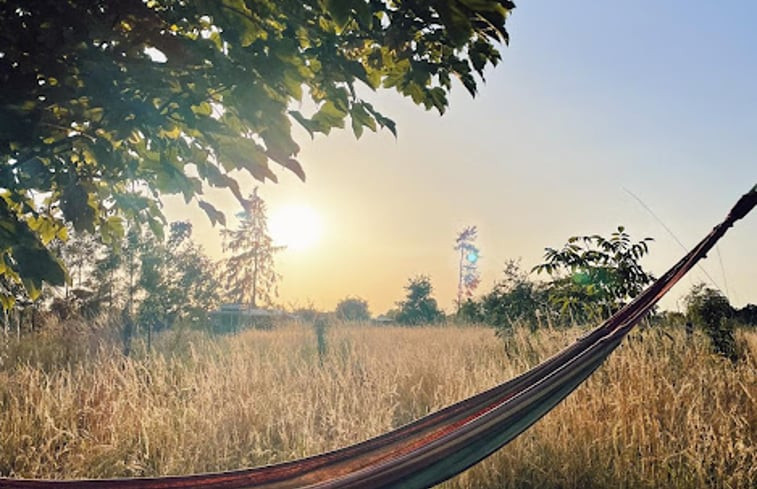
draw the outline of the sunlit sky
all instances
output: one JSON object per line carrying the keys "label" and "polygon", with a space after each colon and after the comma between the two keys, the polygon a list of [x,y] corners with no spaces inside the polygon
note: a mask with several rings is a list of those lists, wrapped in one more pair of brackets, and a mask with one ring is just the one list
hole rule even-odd
{"label": "sunlit sky", "polygon": [[[519,259],[526,270],[539,263],[545,246],[561,246],[571,234],[608,234],[623,223],[634,238],[655,237],[651,252],[642,264],[658,276],[684,253],[681,247],[656,219],[626,191],[634,192],[687,247],[700,240],[757,181],[757,6],[756,2],[642,1],[633,3],[576,1],[572,3],[521,1],[508,22],[512,45],[502,49],[503,63],[489,72],[478,96],[472,100],[460,84],[454,87],[449,111],[441,118],[390,92],[368,93],[368,98],[397,122],[398,134],[366,132],[359,141],[347,130],[312,139],[303,132],[296,132],[302,148],[299,158],[308,176],[305,184],[283,169],[278,171],[280,182],[259,187],[272,219],[284,209],[308,209],[320,223],[306,245],[290,247],[276,258],[281,281],[279,303],[286,307],[312,306],[329,311],[346,295],[366,298],[373,314],[383,313],[403,298],[408,277],[429,274],[441,307],[452,312],[457,285],[457,257],[453,248],[455,236],[464,226],[478,225],[482,294],[501,278],[506,259]],[[736,306],[757,302],[757,214],[738,222],[702,266]],[[168,219],[192,219],[196,239],[216,258],[222,250],[219,235],[200,211],[175,199],[165,200]],[[695,282],[711,280],[697,268],[671,292],[662,306],[674,310],[682,308],[681,298]],[[214,192],[211,200],[231,218],[239,209],[232,197]]]}

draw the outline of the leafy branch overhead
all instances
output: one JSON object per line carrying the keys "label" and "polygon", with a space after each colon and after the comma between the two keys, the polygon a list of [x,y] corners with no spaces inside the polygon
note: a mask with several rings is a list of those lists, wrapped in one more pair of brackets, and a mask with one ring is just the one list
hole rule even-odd
{"label": "leafy branch overhead", "polygon": [[[224,216],[200,196],[205,186],[226,188],[244,203],[237,177],[241,171],[260,181],[276,181],[275,165],[306,178],[297,156],[299,147],[292,137],[292,120],[312,134],[343,128],[348,119],[355,136],[384,127],[396,134],[395,123],[361,97],[360,85],[370,89],[393,88],[419,105],[444,113],[454,77],[474,96],[485,67],[501,60],[496,44],[509,41],[504,22],[514,5],[508,1],[470,0],[414,2],[379,0],[317,0],[268,2],[263,0],[50,0],[34,2],[11,0],[0,3],[0,85],[0,225],[0,275],[27,278],[37,287],[42,279],[57,284],[64,282],[64,269],[47,258],[46,270],[29,270],[15,245],[32,233],[29,250],[45,250],[51,235],[62,232],[66,220],[78,230],[99,231],[107,242],[123,234],[122,218],[147,224],[159,234],[165,222],[160,209],[160,195],[181,194],[187,202],[197,201],[213,222],[224,222]],[[306,114],[293,108],[314,107]]]}

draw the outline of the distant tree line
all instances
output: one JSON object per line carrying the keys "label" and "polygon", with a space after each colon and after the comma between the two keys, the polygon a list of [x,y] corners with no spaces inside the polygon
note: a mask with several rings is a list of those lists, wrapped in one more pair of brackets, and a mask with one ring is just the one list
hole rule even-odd
{"label": "distant tree line", "polygon": [[73,317],[92,319],[103,314],[109,314],[114,318],[127,319],[131,327],[124,330],[124,339],[127,351],[132,335],[144,331],[149,341],[153,332],[169,328],[178,321],[197,323],[207,320],[206,311],[215,306],[221,298],[221,292],[215,272],[216,265],[192,239],[192,226],[187,222],[172,222],[167,237],[136,225],[121,233],[120,239],[106,245],[91,233],[70,231],[68,240],[53,243],[69,271],[69,278],[62,287],[45,286],[34,300],[20,287],[12,289],[4,282],[6,295],[14,299],[4,305],[2,321],[6,333],[15,326],[16,331],[39,329],[51,315],[64,320]]}
{"label": "distant tree line", "polygon": [[[134,334],[144,334],[149,344],[153,333],[169,328],[180,322],[192,325],[208,325],[208,313],[224,301],[269,307],[277,294],[276,285],[280,277],[275,271],[273,256],[283,248],[274,246],[267,230],[266,206],[255,190],[250,198],[251,205],[238,215],[239,223],[235,230],[224,230],[224,246],[230,257],[214,262],[192,239],[192,225],[187,222],[172,222],[167,237],[149,227],[135,226],[119,232],[115,244],[105,244],[91,233],[71,231],[66,241],[58,240],[53,244],[70,272],[64,287],[46,286],[34,301],[26,294],[25,289],[11,282],[0,280],[5,297],[13,297],[13,301],[3,303],[2,329],[7,333],[11,328],[33,330],[42,324],[42,316],[52,314],[62,319],[77,315],[89,319],[106,313],[121,320],[126,352]],[[435,300],[430,276],[421,275],[410,278],[405,287],[405,297],[382,317],[389,322],[411,326],[441,323],[450,318],[459,322],[488,324],[505,334],[518,324],[534,329],[545,327],[562,327],[599,322],[622,307],[655,279],[641,267],[640,259],[648,253],[651,237],[635,242],[621,225],[607,238],[597,235],[571,237],[561,248],[545,248],[544,261],[526,272],[515,259],[505,262],[503,277],[481,296],[469,298],[460,304],[456,314],[448,318]],[[686,312],[677,319],[705,332],[712,340],[714,350],[727,357],[735,355],[733,324],[757,325],[757,305],[750,304],[740,309],[734,308],[720,291],[701,284],[694,287],[685,299]],[[332,315],[337,320],[365,322],[371,319],[368,302],[360,297],[348,296],[338,303]],[[294,312],[303,320],[314,321],[324,315],[311,306]],[[536,280],[538,274],[545,274],[548,280]]]}
{"label": "distant tree line", "polygon": [[0,277],[1,297],[6,298],[2,305],[2,329],[7,335],[12,328],[17,332],[39,329],[51,315],[63,320],[73,317],[89,319],[107,315],[121,324],[125,351],[129,352],[132,336],[144,333],[149,344],[153,333],[172,327],[178,322],[196,326],[209,324],[208,314],[222,302],[230,302],[269,306],[277,295],[276,284],[280,277],[274,270],[273,255],[282,249],[273,245],[267,230],[266,206],[255,190],[248,200],[248,206],[240,215],[237,229],[226,229],[223,234],[228,257],[219,261],[212,260],[192,238],[192,224],[181,221],[170,223],[167,236],[162,233],[163,229],[135,224],[125,230],[120,227],[107,244],[98,235],[69,229],[65,240],[57,240],[52,244],[69,272],[63,287],[45,285],[33,300],[26,289]]}
{"label": "distant tree line", "polygon": [[508,261],[505,265],[502,279],[496,283],[490,292],[477,299],[471,299],[462,304],[457,314],[460,319],[491,324],[504,331],[520,323],[535,329],[544,325],[559,326],[595,322],[607,317],[622,307],[655,279],[652,275],[643,270],[639,260],[649,251],[648,243],[653,240],[647,237],[635,243],[622,225],[607,238],[600,235],[573,236],[560,248],[545,248],[544,262],[534,267],[530,272],[547,275],[548,280],[538,282],[530,278],[530,274],[522,270],[517,261]]}
{"label": "distant tree line", "polygon": [[[555,327],[598,323],[621,308],[653,281],[654,277],[642,268],[640,260],[649,250],[650,237],[634,243],[622,225],[608,238],[597,235],[571,237],[562,248],[545,248],[544,262],[531,269],[535,273],[546,273],[550,280],[537,281],[521,269],[517,261],[508,261],[505,265],[502,279],[495,284],[490,292],[462,303],[456,316],[459,321],[487,324],[496,327],[500,334],[505,334],[518,324],[535,329],[546,326]],[[702,284],[694,286],[685,298],[686,310],[684,314],[668,313],[658,316],[658,320],[664,316],[670,321],[686,324],[689,332],[698,327],[711,339],[714,351],[733,360],[737,354],[733,332],[735,325],[757,326],[757,305],[749,304],[740,309],[734,308],[722,292]]]}
{"label": "distant tree line", "polygon": [[[654,276],[643,269],[641,259],[648,254],[652,237],[634,241],[623,226],[619,226],[608,238],[597,234],[570,237],[561,248],[545,248],[544,261],[528,271],[522,269],[518,260],[510,260],[505,263],[502,278],[488,291],[477,297],[470,297],[459,304],[456,314],[447,318],[433,297],[433,289],[430,277],[423,275],[410,278],[405,288],[406,296],[380,318],[392,323],[412,326],[439,323],[450,319],[457,322],[493,325],[500,334],[508,334],[517,324],[535,330],[542,327],[556,328],[599,323],[620,309],[653,282]],[[699,284],[685,297],[686,313],[659,313],[653,320],[685,324],[699,328],[712,339],[714,350],[726,356],[733,356],[733,328],[735,324],[757,326],[757,305],[749,304],[740,309],[733,308],[721,291]],[[363,321],[370,318],[366,301],[349,296],[338,304],[335,314],[338,319]],[[536,274],[546,276],[547,280],[538,280]]]}
{"label": "distant tree line", "polygon": [[[397,302],[396,307],[377,317],[379,322],[412,326],[435,324],[443,322],[446,317],[443,310],[439,308],[436,299],[432,297],[433,289],[430,278],[424,274],[409,278],[405,288],[406,294],[405,299]],[[367,301],[359,297],[349,296],[341,300],[337,305],[333,315],[337,319],[343,321],[363,322],[372,320]],[[302,310],[296,314],[305,320],[309,315],[309,310]]]}

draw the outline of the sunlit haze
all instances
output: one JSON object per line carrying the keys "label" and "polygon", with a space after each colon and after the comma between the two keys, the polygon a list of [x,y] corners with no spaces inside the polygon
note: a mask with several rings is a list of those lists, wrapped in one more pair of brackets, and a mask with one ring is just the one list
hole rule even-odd
{"label": "sunlit haze", "polygon": [[[717,5],[687,1],[622,3],[578,1],[567,5],[557,2],[519,2],[509,22],[512,45],[502,48],[502,64],[487,73],[487,82],[473,100],[459,84],[454,87],[450,109],[442,118],[388,92],[368,93],[369,100],[397,122],[398,138],[388,132],[366,133],[357,141],[348,129],[312,139],[304,132],[294,133],[302,148],[299,158],[308,176],[305,184],[284,169],[275,169],[281,183],[261,185],[260,193],[268,205],[271,233],[289,247],[277,256],[282,307],[311,305],[330,311],[345,295],[366,298],[373,314],[383,313],[403,297],[407,279],[419,274],[429,274],[440,306],[452,312],[457,284],[457,255],[453,249],[455,236],[465,226],[478,225],[482,294],[501,278],[505,260],[520,258],[524,270],[539,263],[546,246],[560,247],[571,234],[609,234],[622,223],[634,239],[656,238],[642,264],[658,276],[684,253],[676,239],[690,247],[726,214],[732,204],[757,182],[757,52],[757,3],[743,1]],[[736,306],[757,302],[757,215],[738,223],[706,261],[671,291],[662,306],[680,310],[680,299],[695,282],[705,281],[722,289]],[[192,219],[196,238],[215,258],[222,256],[219,235],[199,210],[176,199],[165,200],[169,219]],[[226,212],[231,227],[238,205],[230,195],[208,191],[208,199]],[[250,189],[257,183],[242,179]]]}
{"label": "sunlit haze", "polygon": [[285,246],[287,250],[302,252],[307,251],[317,246],[323,234],[323,220],[317,211],[307,204],[284,204],[272,210],[269,217],[269,232],[276,245]]}

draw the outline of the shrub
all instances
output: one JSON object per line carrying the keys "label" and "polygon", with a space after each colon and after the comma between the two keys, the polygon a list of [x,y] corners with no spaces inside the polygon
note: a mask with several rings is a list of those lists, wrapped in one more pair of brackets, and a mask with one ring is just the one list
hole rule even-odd
{"label": "shrub", "polygon": [[533,271],[547,273],[552,279],[549,288],[549,301],[558,308],[562,316],[576,322],[596,321],[608,316],[618,310],[653,281],[653,276],[643,270],[639,260],[649,251],[648,244],[653,238],[644,238],[634,244],[623,226],[618,226],[617,230],[608,238],[597,235],[571,237],[561,249],[546,248],[544,256],[545,262],[534,267]]}
{"label": "shrub", "polygon": [[730,319],[734,317],[734,310],[725,296],[718,290],[708,287],[701,283],[694,286],[691,291],[686,297],[687,317],[693,323],[701,326],[711,341],[713,349],[719,354],[735,361],[737,355],[732,323]]}
{"label": "shrub", "polygon": [[527,325],[533,330],[539,325],[539,315],[546,302],[545,292],[536,284],[528,279],[528,275],[521,270],[517,261],[510,260],[506,263],[504,271],[504,278],[494,286],[491,292],[483,296],[481,300],[481,309],[484,322],[494,326],[501,332],[512,329],[516,324],[521,323]]}
{"label": "shrub", "polygon": [[411,325],[434,323],[438,322],[444,319],[444,313],[438,308],[437,301],[430,296],[433,289],[429,277],[421,275],[414,278],[409,279],[408,285],[405,288],[407,292],[406,300],[398,303],[399,309],[396,319],[400,324]]}
{"label": "shrub", "polygon": [[339,302],[336,307],[335,314],[338,319],[345,321],[366,321],[370,319],[370,314],[367,301],[358,297],[346,297]]}
{"label": "shrub", "polygon": [[753,304],[748,304],[736,312],[736,319],[741,323],[745,325],[753,326],[757,326],[757,305]]}

